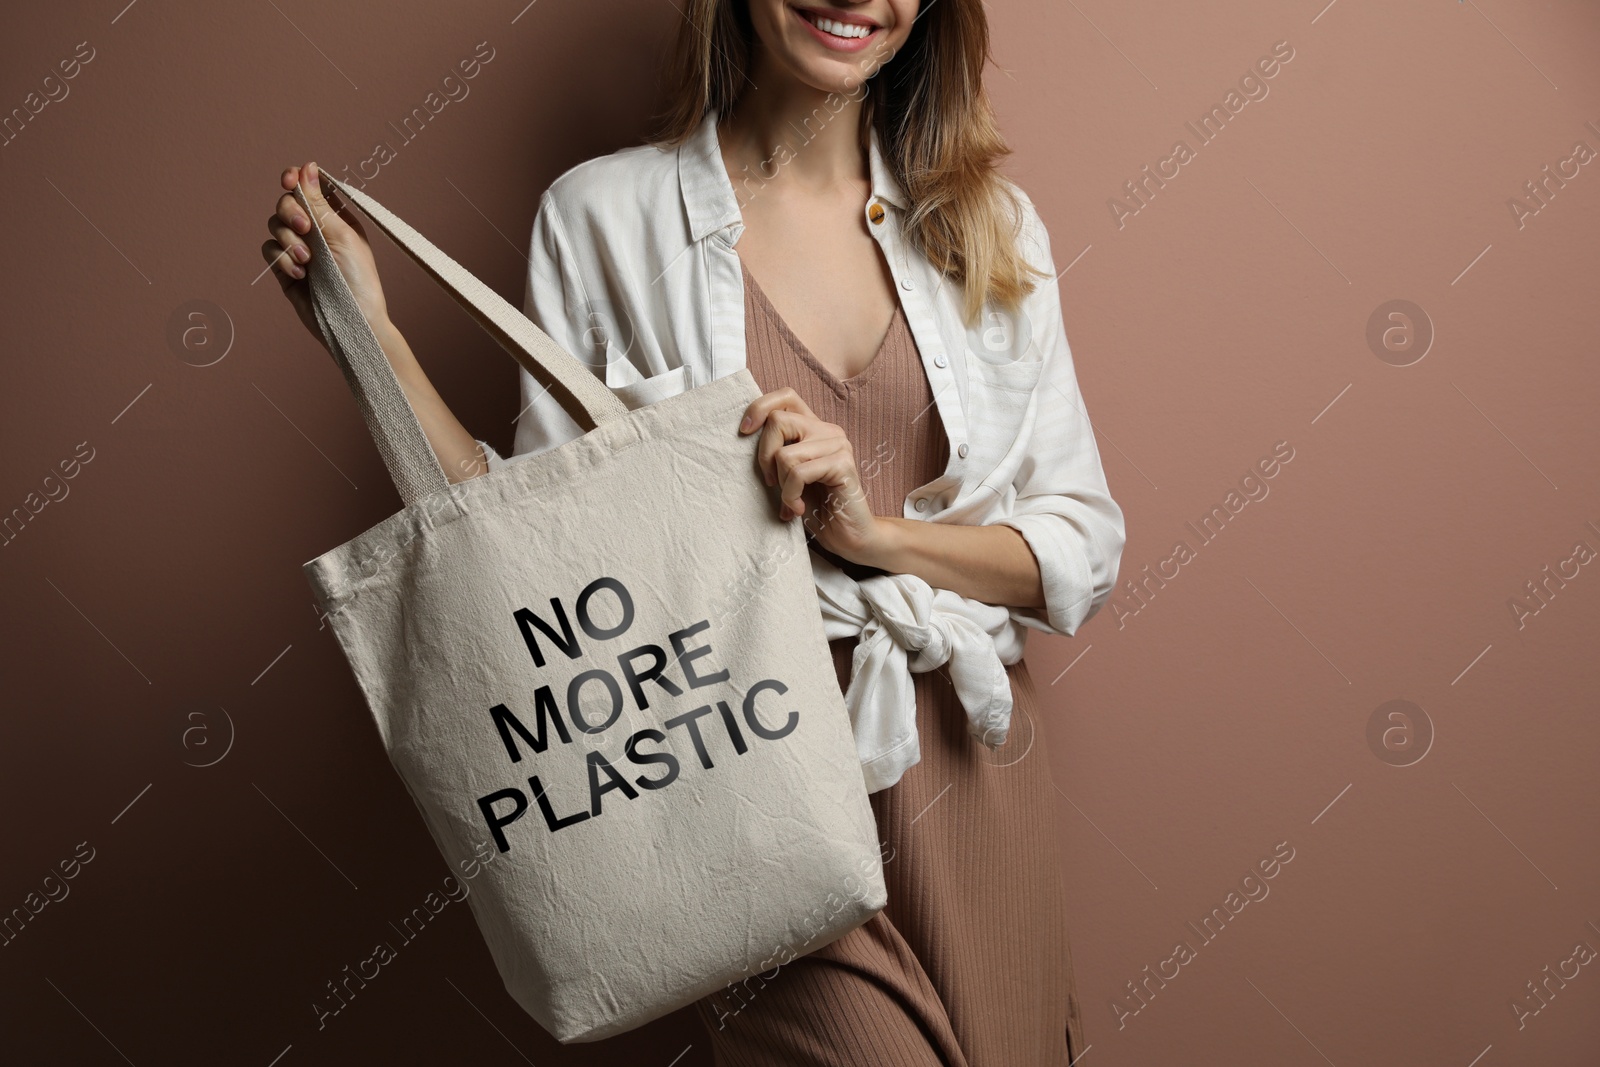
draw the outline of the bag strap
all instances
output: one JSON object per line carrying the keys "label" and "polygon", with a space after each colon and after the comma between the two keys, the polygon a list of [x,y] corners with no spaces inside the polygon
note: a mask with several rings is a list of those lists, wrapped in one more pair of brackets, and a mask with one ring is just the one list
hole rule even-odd
{"label": "bag strap", "polygon": [[[293,194],[313,225],[306,238],[313,254],[307,269],[312,302],[318,325],[355,398],[398,492],[408,506],[428,495],[448,487],[449,482],[378,341],[328,247],[319,220],[298,184]],[[319,177],[364,214],[464,308],[523,368],[548,390],[585,433],[626,413],[627,407],[587,366],[563,349],[503,298],[370,196],[323,173]]]}

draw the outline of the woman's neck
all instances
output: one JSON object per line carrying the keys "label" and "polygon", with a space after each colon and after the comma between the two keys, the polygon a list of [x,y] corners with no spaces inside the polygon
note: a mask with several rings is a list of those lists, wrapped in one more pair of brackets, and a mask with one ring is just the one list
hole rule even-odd
{"label": "woman's neck", "polygon": [[822,92],[759,60],[750,72],[755,87],[749,87],[730,114],[722,118],[718,131],[724,161],[737,189],[745,176],[791,189],[803,188],[818,190],[840,185],[870,189],[869,167],[859,134],[862,109],[862,99]]}

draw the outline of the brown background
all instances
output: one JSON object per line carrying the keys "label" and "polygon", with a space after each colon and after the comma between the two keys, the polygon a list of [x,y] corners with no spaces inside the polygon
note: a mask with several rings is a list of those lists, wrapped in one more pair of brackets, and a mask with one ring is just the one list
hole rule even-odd
{"label": "brown background", "polygon": [[[1590,963],[1520,1028],[1510,1002],[1583,943],[1600,948],[1596,697],[1600,567],[1584,566],[1520,629],[1507,601],[1600,534],[1595,419],[1600,162],[1590,163],[1520,228],[1506,202],[1582,142],[1600,149],[1600,12],[1592,2],[1035,2],[991,5],[999,64],[989,75],[1020,179],[1051,227],[1077,369],[1130,534],[1122,576],[1138,579],[1185,539],[1197,553],[1131,617],[1107,609],[1072,641],[1035,636],[1028,655],[1050,710],[1027,757],[1053,761],[1091,1064],[1581,1064],[1600,1059],[1600,963]],[[115,0],[9,10],[0,43],[0,110],[10,111],[85,39],[96,56],[0,155],[6,221],[2,510],[20,506],[83,441],[94,457],[0,552],[6,630],[1,911],[17,907],[85,840],[95,857],[0,955],[0,1061],[32,1064],[709,1063],[703,1035],[684,1015],[599,1046],[559,1049],[505,995],[465,906],[451,905],[320,1032],[311,1003],[449,873],[388,764],[336,645],[319,624],[299,566],[398,507],[337,370],[295,321],[257,257],[280,168],[313,157],[337,173],[386,140],[398,150],[370,189],[502,292],[520,300],[525,242],[540,190],[567,166],[639,140],[659,99],[654,71],[679,17],[669,3],[198,3]],[[465,423],[507,448],[517,404],[511,363],[386,243],[378,252],[399,321]],[[1436,333],[1424,359],[1396,367],[1368,347],[1368,317],[1396,298],[1420,304]],[[1279,41],[1295,54],[1210,145],[1186,130]],[[1209,545],[1188,530],[1281,440],[1295,456]],[[411,143],[391,128],[484,40],[496,57]],[[1282,841],[1295,855],[1212,944],[1189,931]],[[1196,157],[1119,230],[1107,202],[1182,137]],[[1136,1014],[1119,1019],[1112,1005],[1186,938],[1197,955]],[[1369,722],[1387,701],[1412,701],[1412,745],[1368,743]],[[189,348],[168,343],[169,318],[193,299],[217,305]]]}

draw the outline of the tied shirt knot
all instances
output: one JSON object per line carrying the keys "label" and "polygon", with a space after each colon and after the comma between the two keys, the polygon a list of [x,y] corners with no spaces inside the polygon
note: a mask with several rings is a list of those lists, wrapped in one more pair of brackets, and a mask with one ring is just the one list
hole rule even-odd
{"label": "tied shirt knot", "polygon": [[1006,608],[981,603],[945,589],[935,589],[915,574],[880,574],[857,581],[816,552],[811,553],[813,576],[828,640],[857,636],[845,699],[869,793],[889,787],[920,760],[913,675],[945,667],[967,716],[969,733],[992,750],[1006,741],[1013,707],[1012,690],[1005,666],[1022,658],[1023,641]]}

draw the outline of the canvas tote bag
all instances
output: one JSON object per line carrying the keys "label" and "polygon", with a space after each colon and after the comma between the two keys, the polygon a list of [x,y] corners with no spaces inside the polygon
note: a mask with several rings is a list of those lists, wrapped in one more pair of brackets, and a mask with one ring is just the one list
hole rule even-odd
{"label": "canvas tote bag", "polygon": [[477,870],[467,898],[508,992],[559,1042],[590,1041],[625,1031],[829,943],[867,920],[887,902],[875,824],[824,632],[801,524],[781,521],[754,460],[758,436],[737,433],[744,408],[761,393],[747,369],[634,410],[505,301],[370,197],[323,174],[323,180],[374,222],[559,399],[586,432],[576,440],[451,486],[331,254],[303,192],[294,193],[311,219],[309,279],[315,315],[406,505],[403,510],[303,568],[364,695],[388,754],[450,866]]}

